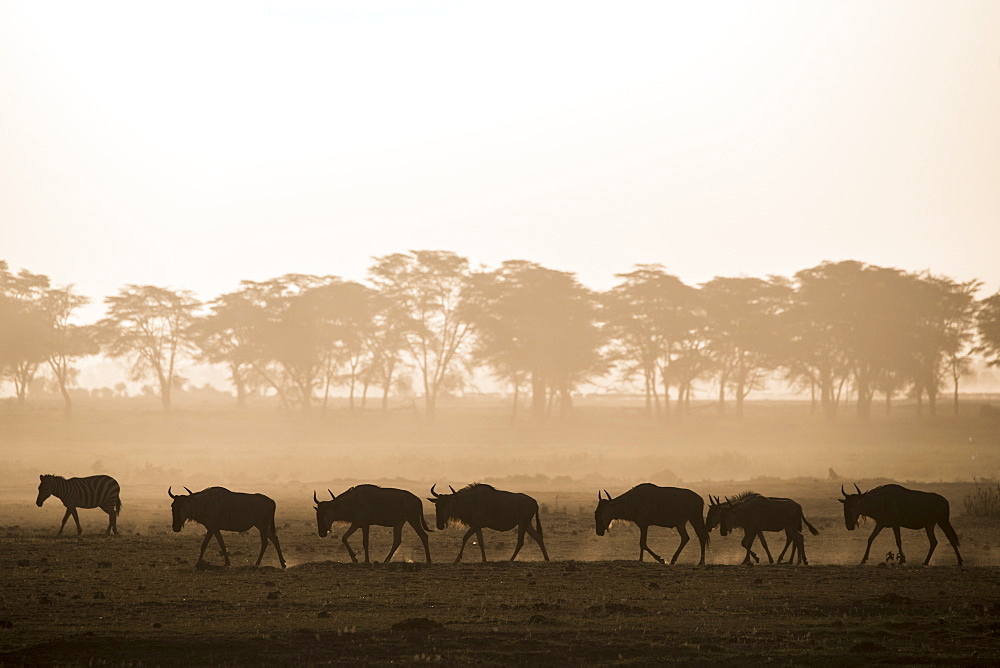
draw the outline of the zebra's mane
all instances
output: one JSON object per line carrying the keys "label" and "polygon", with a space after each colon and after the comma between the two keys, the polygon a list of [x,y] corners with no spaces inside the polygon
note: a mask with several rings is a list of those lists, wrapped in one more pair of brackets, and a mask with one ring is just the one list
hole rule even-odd
{"label": "zebra's mane", "polygon": [[739,503],[756,498],[762,498],[762,495],[754,491],[750,490],[745,491],[740,493],[735,496],[728,499],[733,504]]}

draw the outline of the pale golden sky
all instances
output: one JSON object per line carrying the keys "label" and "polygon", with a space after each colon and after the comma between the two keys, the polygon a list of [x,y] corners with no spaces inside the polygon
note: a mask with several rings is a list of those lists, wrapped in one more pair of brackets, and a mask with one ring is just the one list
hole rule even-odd
{"label": "pale golden sky", "polygon": [[1000,2],[942,2],[356,3],[7,2],[0,3],[0,259],[72,284],[98,301],[128,282],[190,288],[206,299],[235,288],[240,279],[260,280],[291,271],[363,278],[373,255],[420,248],[446,248],[491,265],[516,257],[575,272],[591,287],[604,288],[635,263],[659,262],[691,284],[719,275],[790,273],[825,260],[846,258],[985,280],[990,293],[1000,288]]}

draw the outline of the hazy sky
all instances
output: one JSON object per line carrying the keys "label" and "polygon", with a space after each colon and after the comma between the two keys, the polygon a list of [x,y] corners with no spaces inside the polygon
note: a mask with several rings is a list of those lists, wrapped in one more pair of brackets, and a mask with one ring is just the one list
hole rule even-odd
{"label": "hazy sky", "polygon": [[240,279],[260,280],[293,271],[363,278],[372,256],[411,249],[448,248],[484,264],[520,257],[577,273],[586,284],[603,289],[635,263],[659,262],[691,284],[719,275],[790,273],[823,261],[847,258],[986,281],[989,293],[1000,288],[1000,2],[618,2],[294,3],[0,2],[0,260],[50,276],[99,300],[129,282],[191,288],[205,299],[235,288]]}

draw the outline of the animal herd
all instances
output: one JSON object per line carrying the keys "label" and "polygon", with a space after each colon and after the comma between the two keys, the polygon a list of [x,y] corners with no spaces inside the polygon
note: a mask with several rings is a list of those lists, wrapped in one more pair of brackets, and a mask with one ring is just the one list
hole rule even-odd
{"label": "animal herd", "polygon": [[[718,527],[722,536],[742,528],[743,563],[760,562],[753,543],[759,542],[770,563],[774,563],[764,532],[784,532],[786,543],[777,559],[807,565],[803,525],[815,536],[819,533],[805,517],[799,504],[793,500],[746,492],[731,498],[710,497],[706,517],[704,499],[692,490],[643,483],[616,497],[599,492],[594,521],[597,535],[603,536],[614,520],[631,522],[639,528],[639,561],[647,553],[660,564],[666,561],[646,544],[649,526],[676,528],[680,542],[669,563],[674,564],[690,540],[689,524],[700,544],[700,565],[704,565],[710,532]],[[475,535],[483,562],[487,561],[482,529],[505,532],[517,528],[517,542],[510,560],[514,560],[523,547],[525,533],[537,543],[546,562],[549,558],[544,542],[538,503],[529,495],[499,490],[488,484],[474,483],[450,493],[438,493],[432,485],[428,499],[435,507],[438,531],[456,525],[467,528],[454,563],[461,562],[467,541]],[[341,539],[353,562],[359,561],[348,540],[360,528],[365,562],[370,563],[369,534],[371,526],[393,527],[393,543],[384,561],[389,562],[400,545],[403,527],[408,523],[422,543],[427,563],[432,561],[422,501],[409,491],[362,484],[322,500],[313,494],[319,537],[327,537],[334,523],[349,524]],[[863,492],[855,485],[856,494],[841,490],[846,529],[854,530],[863,516],[875,522],[861,564],[868,560],[872,542],[886,526],[893,528],[900,563],[905,563],[899,529],[925,529],[930,548],[923,563],[928,565],[937,544],[934,527],[940,526],[962,564],[958,537],[949,521],[949,502],[939,494],[909,489],[891,483]],[[264,495],[233,492],[220,486],[178,495],[168,488],[172,504],[172,529],[178,533],[189,520],[203,525],[207,529],[197,562],[201,565],[210,540],[215,537],[228,567],[230,561],[221,532],[259,530],[261,545],[256,563],[259,567],[269,543],[273,544],[282,568],[286,567],[275,525],[276,502]],[[76,509],[100,507],[110,516],[106,534],[118,533],[116,519],[122,508],[117,481],[105,475],[68,479],[51,475],[41,475],[36,503],[40,508],[50,495],[62,500],[66,510],[58,534],[72,515],[79,535],[82,531]]]}

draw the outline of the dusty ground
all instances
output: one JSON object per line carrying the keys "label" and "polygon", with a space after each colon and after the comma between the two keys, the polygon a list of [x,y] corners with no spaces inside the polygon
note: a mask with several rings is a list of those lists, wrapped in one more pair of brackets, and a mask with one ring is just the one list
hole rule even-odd
{"label": "dusty ground", "polygon": [[[709,407],[666,425],[644,420],[634,407],[583,405],[567,423],[510,426],[507,407],[472,403],[448,406],[433,426],[408,413],[350,415],[342,411],[307,418],[265,411],[181,409],[168,416],[153,410],[80,406],[72,422],[63,421],[58,410],[0,410],[0,664],[311,664],[331,662],[657,663],[998,663],[1000,651],[1000,521],[962,517],[963,501],[973,489],[973,477],[1000,479],[1000,423],[979,419],[972,404],[962,416],[920,420],[905,409],[863,425],[846,418],[831,425],[809,414],[808,405],[753,404],[743,422],[716,417]],[[453,528],[430,535],[434,564],[425,567],[417,538],[407,529],[395,564],[352,565],[338,539],[317,537],[311,493],[367,481],[407,488],[424,497],[432,483],[460,485],[482,479],[538,498],[551,563],[541,563],[539,548],[529,541],[514,565],[503,563],[514,547],[514,535],[485,532],[491,564],[478,564],[478,547],[469,545],[466,564],[452,566],[462,532]],[[821,535],[805,537],[811,567],[742,566],[738,538],[713,535],[706,567],[697,567],[697,542],[691,542],[675,567],[638,562],[637,529],[620,524],[604,537],[595,536],[593,514],[598,487],[617,495],[640,481],[671,482],[702,494],[732,494],[746,489],[798,499]],[[837,483],[826,480],[830,468],[866,489],[890,478],[949,498],[967,567],[959,568],[943,536],[930,568],[919,567],[927,550],[923,532],[903,531],[909,567],[877,566],[894,546],[891,532],[884,532],[873,548],[871,565],[858,567],[870,527],[845,531]],[[252,568],[259,545],[256,535],[226,535],[234,566],[226,570],[213,543],[209,569],[194,569],[203,529],[193,524],[172,534],[167,485],[197,489],[216,484],[273,496],[288,569],[281,572],[272,548],[260,569]],[[122,485],[121,536],[104,539],[105,516],[98,510],[81,511],[84,536],[55,537],[63,506],[52,498],[39,510],[34,501],[39,473],[71,475],[112,474]],[[653,528],[650,547],[669,558],[678,543],[675,531]],[[391,545],[388,528],[372,533],[372,558],[381,561]],[[779,553],[783,542],[774,534],[771,551]]]}
{"label": "dusty ground", "polygon": [[[262,568],[252,568],[258,545],[256,535],[227,534],[234,567],[225,570],[213,542],[208,570],[194,568],[203,529],[190,524],[178,535],[169,530],[169,500],[150,489],[132,490],[120,520],[122,535],[108,540],[101,535],[106,517],[99,511],[83,511],[84,536],[54,537],[62,507],[51,500],[39,510],[30,494],[0,508],[0,662],[4,665],[61,663],[234,664],[357,662],[700,663],[737,662],[845,663],[856,662],[995,664],[1000,658],[1000,526],[995,522],[955,517],[967,566],[961,569],[943,538],[930,568],[876,566],[892,546],[891,531],[877,539],[871,566],[856,567],[868,532],[846,532],[829,483],[772,483],[766,492],[798,495],[821,536],[806,538],[811,567],[737,566],[741,556],[736,539],[712,535],[708,567],[698,567],[696,542],[689,544],[676,567],[637,562],[637,531],[621,524],[604,537],[594,535],[592,503],[583,493],[539,493],[547,546],[555,562],[543,563],[536,545],[527,543],[517,563],[478,564],[478,548],[468,546],[465,565],[452,565],[461,531],[452,529],[430,535],[434,565],[409,562],[420,555],[419,541],[408,530],[396,564],[352,565],[338,540],[318,538],[308,495],[278,494],[279,533],[290,568],[282,572],[270,547]],[[514,546],[513,534],[485,533],[490,559],[505,560]],[[920,532],[904,532],[904,546],[913,565],[923,560],[927,542]],[[677,544],[673,530],[651,530],[652,549],[670,555]],[[382,560],[391,540],[387,529],[372,534],[372,558]],[[940,490],[951,498],[961,496],[962,485],[943,485]],[[735,490],[706,482],[713,493]],[[781,545],[776,534],[771,542],[775,554]]]}

